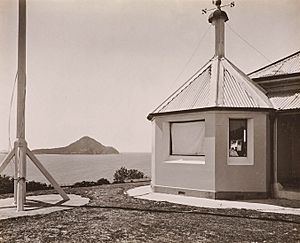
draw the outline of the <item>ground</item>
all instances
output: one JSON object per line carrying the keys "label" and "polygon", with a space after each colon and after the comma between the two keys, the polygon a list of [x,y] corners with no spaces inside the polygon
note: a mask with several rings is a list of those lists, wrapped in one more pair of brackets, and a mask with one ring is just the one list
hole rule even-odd
{"label": "ground", "polygon": [[[300,242],[300,216],[265,213],[260,213],[255,211],[231,209],[208,209],[177,205],[165,202],[158,202],[142,200],[129,197],[125,193],[127,189],[144,184],[128,183],[91,187],[66,189],[68,193],[74,193],[91,199],[88,205],[45,215],[41,215],[2,220],[0,222],[0,242],[120,242],[292,242]],[[298,207],[300,202],[292,202],[290,206]],[[282,200],[278,204],[290,204],[289,202]],[[1,198],[9,196],[5,195]]]}

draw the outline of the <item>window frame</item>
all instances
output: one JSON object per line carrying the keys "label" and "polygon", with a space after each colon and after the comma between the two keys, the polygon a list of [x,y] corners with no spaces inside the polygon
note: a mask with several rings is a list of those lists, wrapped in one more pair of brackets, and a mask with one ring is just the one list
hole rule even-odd
{"label": "window frame", "polygon": [[170,121],[169,124],[169,156],[174,156],[174,157],[178,156],[183,157],[205,157],[205,151],[202,152],[204,153],[198,154],[174,154],[172,151],[172,124],[185,123],[202,122],[204,123],[204,135],[203,139],[205,140],[205,119],[198,119],[196,120],[190,120],[174,121]]}
{"label": "window frame", "polygon": [[[248,156],[248,119],[244,118],[229,118],[229,132],[228,141],[229,145],[228,150],[228,156],[230,157],[247,158]],[[230,131],[231,133],[230,128],[230,122],[233,121],[244,121],[245,123],[246,139],[245,143],[246,145],[246,155],[244,156],[234,156],[230,155],[231,143]]]}
{"label": "window frame", "polygon": [[[228,119],[227,132],[227,141],[226,145],[227,147],[226,151],[227,155],[227,164],[230,165],[238,165],[253,166],[254,164],[254,121],[253,117],[231,117]],[[247,157],[240,157],[234,156],[230,157],[229,155],[230,149],[230,141],[229,136],[230,138],[229,132],[230,134],[229,125],[230,125],[229,120],[247,120]]]}

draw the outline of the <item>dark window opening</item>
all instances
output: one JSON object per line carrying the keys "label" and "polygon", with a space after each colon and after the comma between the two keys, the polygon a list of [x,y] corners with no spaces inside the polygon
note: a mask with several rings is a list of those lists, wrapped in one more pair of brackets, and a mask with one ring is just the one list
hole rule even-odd
{"label": "dark window opening", "polygon": [[247,157],[247,119],[230,119],[229,122],[229,156],[232,157]]}

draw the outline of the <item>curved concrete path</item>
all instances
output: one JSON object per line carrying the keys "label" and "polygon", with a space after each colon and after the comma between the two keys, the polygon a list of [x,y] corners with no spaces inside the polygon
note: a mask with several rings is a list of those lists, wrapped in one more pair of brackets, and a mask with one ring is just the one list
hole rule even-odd
{"label": "curved concrete path", "polygon": [[27,216],[51,213],[57,211],[70,209],[87,204],[90,200],[88,198],[84,198],[78,195],[68,194],[70,200],[66,201],[62,200],[61,196],[57,194],[50,194],[48,195],[30,196],[26,197],[25,211],[19,212],[16,211],[16,207],[14,204],[14,199],[12,198],[0,199],[0,219],[14,218],[16,217]]}
{"label": "curved concrete path", "polygon": [[192,197],[180,195],[176,195],[160,193],[156,193],[152,191],[150,186],[142,186],[138,187],[128,190],[127,193],[128,195],[136,198],[149,200],[160,201],[166,201],[172,203],[180,204],[184,205],[200,207],[209,208],[224,208],[222,209],[228,208],[243,209],[254,210],[264,212],[286,214],[300,215],[300,208],[290,208],[278,206],[267,204],[247,202],[234,201],[224,200],[220,200],[201,198]]}

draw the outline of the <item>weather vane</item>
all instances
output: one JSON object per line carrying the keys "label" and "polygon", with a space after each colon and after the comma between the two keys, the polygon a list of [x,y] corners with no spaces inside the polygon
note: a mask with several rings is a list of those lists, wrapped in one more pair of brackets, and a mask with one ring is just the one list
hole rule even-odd
{"label": "weather vane", "polygon": [[217,6],[214,8],[208,9],[206,8],[202,9],[202,14],[206,14],[208,12],[212,11],[216,9],[220,9],[224,7],[231,6],[229,7],[233,7],[235,6],[235,2],[232,2],[228,4],[222,5],[221,4],[221,0],[212,0],[212,3]]}

